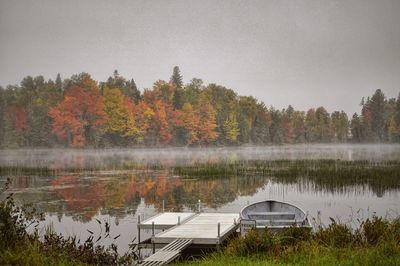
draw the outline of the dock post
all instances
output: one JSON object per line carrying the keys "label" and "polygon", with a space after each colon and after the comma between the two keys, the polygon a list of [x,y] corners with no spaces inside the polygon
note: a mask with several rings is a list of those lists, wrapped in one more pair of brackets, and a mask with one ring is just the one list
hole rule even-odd
{"label": "dock post", "polygon": [[153,220],[152,225],[152,251],[154,255],[155,251],[155,244],[154,240],[155,232],[155,225]]}
{"label": "dock post", "polygon": [[166,201],[162,200],[162,212],[165,212],[165,202]]}
{"label": "dock post", "polygon": [[202,212],[201,211],[201,201],[199,198],[198,203],[198,213]]}
{"label": "dock post", "polygon": [[217,250],[219,250],[220,246],[220,223],[218,223],[217,228],[218,229],[217,233],[218,237],[217,244]]}
{"label": "dock post", "polygon": [[140,223],[141,225],[140,213],[138,216],[137,231],[138,229],[138,254],[140,258],[140,250],[141,234]]}

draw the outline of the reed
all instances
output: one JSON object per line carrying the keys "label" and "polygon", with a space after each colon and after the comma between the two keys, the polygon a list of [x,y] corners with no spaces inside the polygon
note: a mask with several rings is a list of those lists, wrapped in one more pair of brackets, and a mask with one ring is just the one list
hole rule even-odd
{"label": "reed", "polygon": [[400,218],[390,221],[377,217],[364,221],[356,230],[334,221],[326,228],[319,227],[315,232],[294,227],[279,234],[273,234],[267,230],[261,234],[251,230],[245,237],[238,237],[230,241],[224,249],[201,260],[178,264],[182,265],[302,265],[399,265],[400,261]]}

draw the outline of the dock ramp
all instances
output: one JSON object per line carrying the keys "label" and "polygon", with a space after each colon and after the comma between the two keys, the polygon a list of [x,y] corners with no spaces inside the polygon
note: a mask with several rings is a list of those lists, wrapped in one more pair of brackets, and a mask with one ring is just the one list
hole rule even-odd
{"label": "dock ramp", "polygon": [[159,250],[155,253],[149,257],[144,260],[140,265],[147,266],[154,266],[165,265],[171,262],[175,259],[180,256],[181,252],[193,242],[193,240],[191,239],[176,239],[170,243],[163,248]]}

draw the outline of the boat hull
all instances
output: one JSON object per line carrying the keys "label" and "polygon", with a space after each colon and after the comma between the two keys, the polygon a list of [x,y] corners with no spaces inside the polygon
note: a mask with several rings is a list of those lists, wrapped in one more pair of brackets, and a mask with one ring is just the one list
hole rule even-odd
{"label": "boat hull", "polygon": [[278,232],[286,229],[290,227],[302,227],[312,229],[311,223],[310,223],[308,218],[304,211],[297,207],[291,204],[283,202],[272,200],[268,200],[260,202],[254,203],[243,208],[240,213],[240,216],[243,221],[249,221],[246,223],[250,224],[254,221],[254,227],[259,231],[263,231],[267,228],[273,232]]}

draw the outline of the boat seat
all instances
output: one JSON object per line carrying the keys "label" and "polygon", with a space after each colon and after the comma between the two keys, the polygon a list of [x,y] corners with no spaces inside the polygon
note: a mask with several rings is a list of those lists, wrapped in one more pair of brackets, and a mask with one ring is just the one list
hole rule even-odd
{"label": "boat seat", "polygon": [[294,213],[280,212],[249,212],[248,215],[249,219],[258,220],[295,220],[295,215]]}
{"label": "boat seat", "polygon": [[291,226],[296,224],[296,221],[294,220],[257,220],[256,222],[256,226]]}

